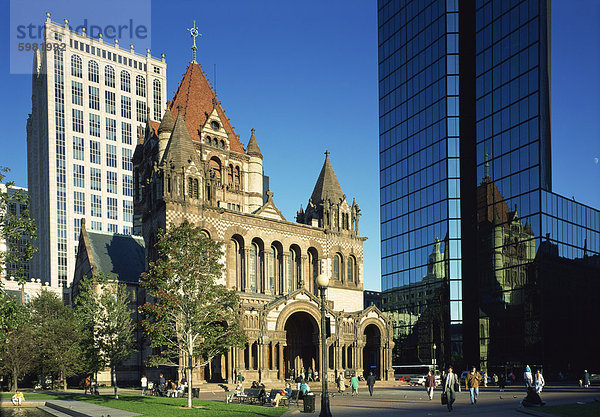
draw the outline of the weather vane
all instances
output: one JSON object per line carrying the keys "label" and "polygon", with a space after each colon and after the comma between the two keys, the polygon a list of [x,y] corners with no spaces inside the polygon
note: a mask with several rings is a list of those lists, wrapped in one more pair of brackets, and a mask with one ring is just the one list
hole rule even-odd
{"label": "weather vane", "polygon": [[196,58],[196,53],[197,49],[196,42],[196,37],[201,36],[203,36],[198,32],[198,28],[196,27],[195,20],[193,22],[193,27],[188,29],[186,29],[190,32],[192,39],[193,37],[193,44],[192,48],[193,54],[193,58],[192,63],[197,63]]}

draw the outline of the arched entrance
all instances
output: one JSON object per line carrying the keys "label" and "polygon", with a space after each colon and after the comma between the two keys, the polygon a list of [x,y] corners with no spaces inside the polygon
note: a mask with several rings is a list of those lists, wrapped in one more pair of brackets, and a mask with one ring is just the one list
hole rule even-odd
{"label": "arched entrance", "polygon": [[365,377],[369,375],[369,372],[373,372],[376,377],[381,378],[381,364],[380,360],[381,356],[380,354],[381,350],[381,333],[377,325],[373,324],[370,324],[365,327],[364,334],[366,339],[366,343],[363,349],[363,360],[364,368],[363,372]]}
{"label": "arched entrance", "polygon": [[295,375],[299,375],[302,370],[306,372],[309,368],[313,370],[319,369],[318,342],[318,326],[315,318],[310,314],[303,311],[292,313],[285,322],[286,340],[287,345],[284,349],[284,357],[285,377],[290,378],[292,368],[295,372]]}

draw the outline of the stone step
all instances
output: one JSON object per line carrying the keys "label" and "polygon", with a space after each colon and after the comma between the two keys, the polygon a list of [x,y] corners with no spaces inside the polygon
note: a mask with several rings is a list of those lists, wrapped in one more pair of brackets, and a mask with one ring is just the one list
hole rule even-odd
{"label": "stone step", "polygon": [[50,414],[55,417],[73,417],[69,414],[67,414],[47,406],[39,406],[37,408],[42,410],[49,414]]}

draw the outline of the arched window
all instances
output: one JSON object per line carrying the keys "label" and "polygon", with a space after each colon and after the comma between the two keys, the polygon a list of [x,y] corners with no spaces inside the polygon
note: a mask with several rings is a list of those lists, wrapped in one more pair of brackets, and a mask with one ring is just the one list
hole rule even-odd
{"label": "arched window", "polygon": [[205,140],[206,144],[211,145],[211,138],[210,136],[206,136]]}
{"label": "arched window", "polygon": [[220,142],[220,148],[223,149],[225,148],[225,143],[222,139]]}
{"label": "arched window", "polygon": [[343,270],[341,255],[337,253],[336,253],[334,257],[333,274],[333,279],[339,281],[341,278],[341,273]]}
{"label": "arched window", "polygon": [[88,75],[89,81],[98,83],[99,81],[99,67],[97,62],[92,60],[88,62]]}
{"label": "arched window", "polygon": [[257,270],[257,261],[258,247],[256,243],[252,243],[251,247],[250,245],[248,264],[249,262],[248,274],[249,282],[248,282],[251,292],[256,292]]}
{"label": "arched window", "polygon": [[137,75],[136,78],[136,95],[143,97],[146,97],[146,83],[145,78],[141,75]]}
{"label": "arched window", "polygon": [[268,278],[267,276],[268,284],[271,294],[275,294],[275,289],[276,275],[278,268],[278,262],[277,264],[278,256],[278,252],[276,247],[271,246],[271,251],[268,256]]}
{"label": "arched window", "polygon": [[213,145],[214,147],[218,147],[218,141],[215,137],[213,140]]}
{"label": "arched window", "polygon": [[295,290],[294,281],[294,268],[293,268],[295,261],[295,252],[292,250],[290,250],[290,255],[288,256],[287,271],[286,284],[287,288],[287,292],[290,293]]}
{"label": "arched window", "polygon": [[130,80],[130,75],[127,71],[123,70],[122,70],[120,74],[120,78],[121,88],[122,91],[129,92],[131,91]]}
{"label": "arched window", "polygon": [[234,179],[233,181],[238,187],[235,188],[237,189],[239,188],[241,174],[240,176],[240,170],[239,166],[236,166],[235,168]]}
{"label": "arched window", "polygon": [[210,169],[214,174],[214,178],[216,179],[220,179],[221,177],[221,164],[218,158],[214,157],[210,159],[209,164]]}
{"label": "arched window", "polygon": [[233,183],[233,177],[234,179],[233,171],[234,173],[233,165],[230,164],[228,167],[228,183]]}
{"label": "arched window", "polygon": [[71,75],[75,77],[82,78],[82,58],[77,55],[72,55],[71,58]]}
{"label": "arched window", "polygon": [[160,120],[161,116],[162,98],[161,85],[160,80],[154,79],[153,84],[153,96],[154,118],[156,120]]}
{"label": "arched window", "polygon": [[109,87],[115,87],[115,71],[113,67],[109,65],[108,64],[105,68],[105,85]]}
{"label": "arched window", "polygon": [[355,267],[356,263],[354,257],[349,255],[347,265],[347,281],[350,282],[354,282],[355,272]]}

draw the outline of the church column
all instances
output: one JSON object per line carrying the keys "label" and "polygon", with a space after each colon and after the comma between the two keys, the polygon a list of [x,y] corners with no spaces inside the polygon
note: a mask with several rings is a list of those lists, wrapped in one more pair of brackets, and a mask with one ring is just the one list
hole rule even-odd
{"label": "church column", "polygon": [[290,271],[289,270],[289,262],[290,254],[291,253],[287,252],[282,254],[282,260],[283,266],[282,271],[283,277],[282,275],[281,283],[282,287],[280,293],[282,294],[286,294],[292,291],[288,287],[288,275]]}
{"label": "church column", "polygon": [[302,277],[296,277],[296,281],[302,281],[302,287],[306,289],[310,292],[312,292],[312,279],[310,270],[313,265],[308,265],[307,259],[307,255],[301,255],[301,265]]}
{"label": "church column", "polygon": [[275,266],[273,262],[273,253],[272,249],[262,251],[262,255],[264,260],[264,285],[263,292],[268,295],[272,294],[271,287],[271,278],[275,279]]}
{"label": "church column", "polygon": [[285,377],[284,356],[283,353],[285,343],[279,342],[278,345],[278,359],[279,379],[284,381]]}

